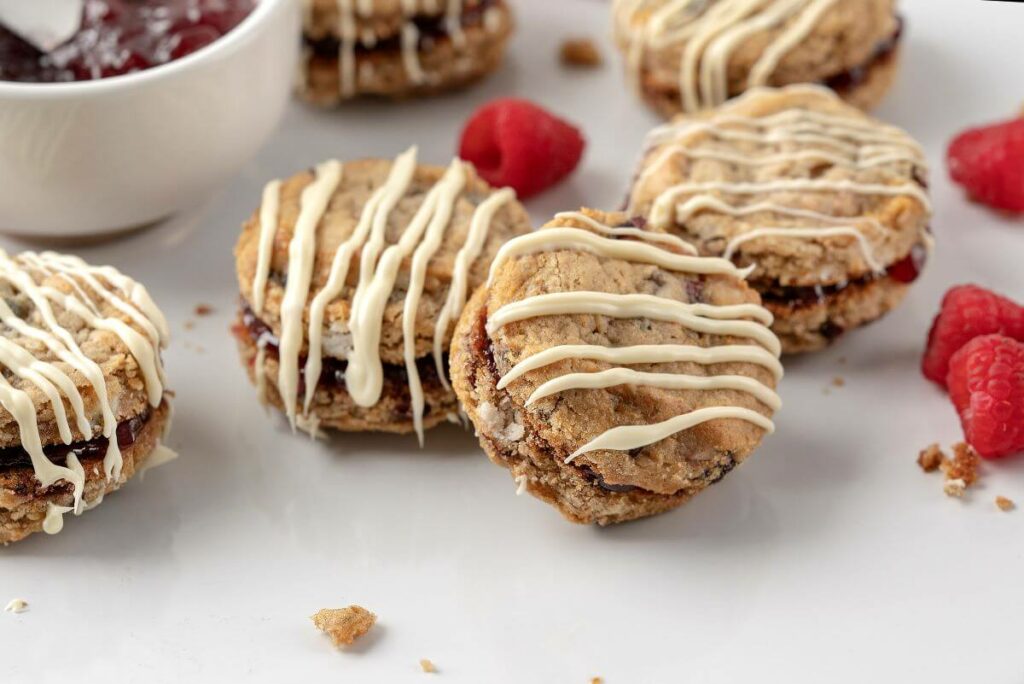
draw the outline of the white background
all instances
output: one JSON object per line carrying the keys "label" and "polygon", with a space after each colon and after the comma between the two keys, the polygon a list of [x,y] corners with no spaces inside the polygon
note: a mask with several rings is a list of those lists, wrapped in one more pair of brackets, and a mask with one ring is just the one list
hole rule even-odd
{"label": "white background", "polygon": [[[487,461],[471,435],[449,425],[428,433],[424,451],[410,437],[342,436],[322,444],[289,434],[280,417],[263,414],[238,362],[228,327],[237,295],[231,251],[240,224],[255,207],[263,183],[330,157],[390,156],[417,142],[428,162],[447,163],[466,115],[493,96],[516,94],[532,98],[580,124],[590,141],[584,162],[569,182],[528,204],[536,222],[582,204],[611,209],[620,203],[644,134],[657,121],[627,90],[609,42],[607,4],[593,0],[519,1],[519,29],[505,70],[478,88],[452,97],[400,105],[366,104],[324,113],[294,105],[275,139],[232,185],[193,212],[117,242],[77,250],[90,261],[111,263],[144,281],[170,318],[175,338],[165,357],[178,412],[171,442],[182,458],[127,487],[53,537],[40,534],[0,552],[0,604],[18,595],[32,604],[26,614],[0,614],[0,682],[137,681],[424,682],[416,661],[432,658],[443,682],[584,682],[600,674],[608,684],[647,682],[977,682],[1015,684],[1024,681],[1024,510],[1002,514],[992,503],[998,493],[1024,502],[1024,457],[993,464],[964,502],[943,496],[940,475],[923,475],[913,461],[922,446],[957,441],[960,428],[949,401],[917,371],[925,334],[943,291],[951,284],[974,280],[1021,299],[1024,224],[968,204],[947,179],[942,156],[946,141],[968,124],[1006,118],[1024,104],[1024,4],[965,0],[906,0],[905,60],[897,86],[878,114],[922,139],[932,160],[938,254],[901,309],[824,353],[788,363],[777,433],[742,467],[679,511],[609,530],[572,526],[536,499],[515,496],[510,476]],[[359,603],[380,614],[378,626],[353,651],[337,653],[307,618],[318,609]],[[610,63],[598,72],[567,72],[557,65],[556,47],[569,34],[599,36]],[[215,315],[196,319],[191,311],[200,302],[214,305]],[[836,374],[846,378],[845,388],[829,387]]]}

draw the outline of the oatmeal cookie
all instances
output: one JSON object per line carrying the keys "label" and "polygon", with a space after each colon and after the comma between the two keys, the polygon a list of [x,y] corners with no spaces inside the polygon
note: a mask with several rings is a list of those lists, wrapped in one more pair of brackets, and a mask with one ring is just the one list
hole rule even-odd
{"label": "oatmeal cookie", "polygon": [[672,232],[696,246],[702,254],[730,259],[738,265],[757,267],[750,280],[775,318],[774,328],[788,354],[821,349],[846,331],[874,321],[896,306],[918,275],[932,247],[926,161],[919,145],[902,130],[869,118],[822,87],[801,85],[777,89],[756,89],[715,110],[679,118],[652,132],[630,195],[629,212],[646,218],[652,228]]}
{"label": "oatmeal cookie", "polygon": [[418,165],[415,147],[393,161],[376,159],[347,162],[330,161],[283,181],[271,181],[264,190],[261,206],[244,226],[235,251],[242,302],[234,330],[245,365],[263,400],[283,410],[295,426],[315,432],[318,426],[350,431],[416,432],[457,416],[457,403],[444,374],[451,332],[469,293],[484,280],[492,256],[504,242],[531,229],[528,217],[510,189],[494,190],[477,176],[471,165],[456,159],[448,168]]}
{"label": "oatmeal cookie", "polygon": [[300,69],[300,95],[314,104],[329,106],[360,96],[399,98],[428,95],[456,89],[481,79],[499,68],[513,28],[512,16],[506,0],[459,0],[455,2],[380,0],[305,0],[303,60]]}
{"label": "oatmeal cookie", "polygon": [[0,364],[4,367],[0,385],[0,543],[7,544],[42,530],[54,534],[62,529],[64,513],[79,514],[96,506],[149,461],[166,460],[170,452],[161,443],[170,413],[160,353],[168,338],[167,324],[144,287],[110,267],[92,267],[78,258],[49,252],[26,252],[12,257],[0,251]]}
{"label": "oatmeal cookie", "polygon": [[813,83],[828,86],[849,102],[867,110],[877,105],[894,81],[903,23],[896,13],[895,0],[720,0],[681,2],[677,0],[613,0],[616,40],[624,53],[632,81],[644,99],[665,117],[714,107],[752,87]]}
{"label": "oatmeal cookie", "polygon": [[558,508],[569,521],[607,525],[671,510],[720,479],[748,457],[773,428],[771,417],[780,404],[774,389],[782,374],[779,342],[769,328],[771,316],[759,303],[758,294],[743,282],[743,271],[724,259],[699,257],[689,245],[674,236],[639,229],[624,215],[585,210],[561,214],[537,233],[510,241],[496,256],[490,281],[475,293],[462,315],[453,340],[451,366],[454,387],[491,461],[508,469],[521,488]]}

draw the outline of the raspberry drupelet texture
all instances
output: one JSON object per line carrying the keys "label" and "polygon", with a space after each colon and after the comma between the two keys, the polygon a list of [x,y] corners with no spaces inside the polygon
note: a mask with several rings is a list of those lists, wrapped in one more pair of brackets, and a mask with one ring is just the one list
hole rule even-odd
{"label": "raspberry drupelet texture", "polygon": [[951,398],[960,416],[966,439],[982,457],[993,459],[1006,456],[1024,450],[1024,343],[1001,335],[985,335],[973,339],[955,353],[950,361],[947,383]]}
{"label": "raspberry drupelet texture", "polygon": [[994,208],[1014,212],[1024,212],[1024,117],[988,126],[970,129],[957,136],[950,145],[947,152],[947,161],[952,179],[965,188],[971,197]]}
{"label": "raspberry drupelet texture", "polygon": [[961,285],[949,289],[943,299],[940,311],[932,325],[922,363],[923,375],[944,387],[950,359],[958,350],[973,338],[983,335],[997,333],[1019,340],[1024,340],[1024,307],[995,293],[975,285]]}
{"label": "raspberry drupelet texture", "polygon": [[527,100],[507,98],[493,101],[483,106],[471,116],[462,133],[459,152],[461,158],[474,164],[480,176],[494,187],[513,187],[521,199],[533,196],[555,185],[571,173],[579,163],[586,142],[577,128]]}

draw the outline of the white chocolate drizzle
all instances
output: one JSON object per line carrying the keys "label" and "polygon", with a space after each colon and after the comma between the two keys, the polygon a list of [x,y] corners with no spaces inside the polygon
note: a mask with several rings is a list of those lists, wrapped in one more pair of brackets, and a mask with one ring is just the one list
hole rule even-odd
{"label": "white chocolate drizzle", "polygon": [[58,534],[63,528],[64,522],[63,515],[74,510],[74,507],[56,505],[51,502],[47,502],[47,509],[42,526],[44,532],[51,535]]}
{"label": "white chocolate drizzle", "polygon": [[138,470],[140,480],[144,478],[145,474],[149,471],[167,464],[179,458],[179,454],[173,450],[162,444],[158,444],[157,446]]}
{"label": "white chocolate drizzle", "polygon": [[4,609],[6,611],[4,612],[19,613],[25,612],[29,606],[28,602],[20,598],[14,598],[8,602]]}
{"label": "white chocolate drizzle", "polygon": [[450,389],[443,363],[443,338],[452,321],[458,318],[465,304],[467,296],[469,268],[478,258],[482,250],[493,216],[503,206],[516,198],[515,191],[510,188],[505,188],[496,192],[481,203],[473,217],[468,235],[465,243],[456,256],[452,280],[446,301],[439,314],[434,333],[433,355],[439,379],[446,390]]}
{"label": "white chocolate drizzle", "polygon": [[683,110],[691,112],[714,107],[729,99],[729,64],[737,49],[757,34],[767,32],[771,36],[760,57],[750,69],[746,82],[747,88],[768,85],[784,57],[811,34],[837,0],[663,0],[615,0],[616,32],[626,45],[627,66],[634,83],[639,84],[644,70],[647,51],[659,51],[674,46],[680,46],[679,91]]}
{"label": "white chocolate drizzle", "polygon": [[747,421],[761,428],[768,434],[774,433],[774,423],[763,415],[748,408],[731,406],[702,408],[653,425],[645,426],[621,426],[608,430],[574,452],[566,460],[567,464],[579,456],[597,450],[613,450],[626,451],[642,447],[666,438],[674,434],[711,420],[733,418]]}
{"label": "white chocolate drizzle", "polygon": [[651,221],[657,228],[670,224],[675,214],[676,200],[681,195],[697,195],[713,192],[736,195],[752,195],[779,192],[846,192],[864,195],[909,196],[919,201],[923,207],[930,210],[930,202],[920,186],[910,183],[895,185],[856,182],[848,179],[831,180],[825,179],[784,178],[771,181],[744,183],[720,181],[689,183],[678,184],[668,189],[657,199],[652,207]]}
{"label": "white chocolate drizzle", "polygon": [[[518,321],[553,315],[598,315],[616,318],[634,318],[673,322],[695,332],[749,339],[757,344],[729,344],[709,348],[679,344],[636,345],[616,348],[585,344],[557,345],[523,358],[498,380],[497,389],[503,389],[529,372],[568,360],[591,360],[617,365],[602,371],[565,373],[540,384],[524,402],[527,408],[544,399],[566,391],[629,385],[677,390],[730,390],[748,394],[773,412],[782,406],[774,388],[750,376],[731,374],[697,375],[636,370],[623,365],[686,362],[707,366],[730,363],[752,364],[767,369],[777,382],[782,376],[781,345],[770,329],[772,315],[758,304],[717,305],[685,302],[663,296],[582,291],[537,294],[505,305],[489,313],[485,328],[491,337],[501,328]],[[696,274],[726,274],[741,278],[746,275],[722,259],[683,256],[651,244],[658,240],[638,235],[643,242],[631,242],[632,233],[620,233],[586,215],[565,214],[559,218],[592,227],[598,234],[577,228],[554,226],[512,240],[503,247],[495,261],[496,266],[518,256],[559,249],[582,251],[636,263],[653,264],[667,270]],[[628,450],[645,446],[712,419],[741,419],[772,433],[774,426],[770,419],[752,409],[736,406],[714,406],[699,409],[653,425],[622,426],[610,429],[571,454],[565,463],[594,450]]]}
{"label": "white chocolate drizzle", "polygon": [[[384,230],[391,210],[405,190],[415,170],[415,147],[398,157],[392,167],[385,184],[374,193],[365,206],[353,234],[336,250],[326,284],[314,298],[310,306],[308,341],[309,349],[305,370],[305,377],[319,378],[321,370],[323,317],[327,305],[339,295],[344,287],[352,260],[356,254],[363,246],[371,230],[376,228],[382,243]],[[303,412],[308,413],[317,383],[307,383]],[[375,244],[363,250],[362,255],[370,264],[379,253],[380,245]]]}
{"label": "white chocolate drizzle", "polygon": [[777,381],[783,377],[783,367],[776,357],[760,346],[730,345],[708,348],[691,345],[661,344],[657,345],[641,345],[613,348],[596,345],[561,345],[544,350],[522,360],[500,379],[496,388],[502,389],[529,371],[569,359],[592,360],[618,364],[689,362],[706,365],[735,362],[755,363],[769,369]]}
{"label": "white chocolate drizzle", "polygon": [[493,280],[494,275],[505,262],[514,257],[529,253],[570,249],[592,253],[598,256],[646,263],[670,270],[706,274],[728,274],[743,278],[750,271],[738,269],[732,262],[723,259],[676,254],[656,246],[635,241],[609,239],[581,229],[552,227],[516,239],[505,244],[496,255],[491,267],[489,282]]}
{"label": "white chocolate drizzle", "polygon": [[[21,336],[42,344],[58,361],[80,374],[92,387],[102,418],[100,433],[109,442],[103,462],[106,480],[121,478],[122,459],[116,435],[117,422],[102,369],[80,348],[75,336],[61,322],[68,314],[76,317],[91,329],[108,331],[118,338],[137,363],[151,407],[158,407],[163,399],[164,375],[159,353],[169,338],[167,323],[144,287],[110,267],[90,266],[79,258],[50,252],[26,252],[13,258],[0,250],[0,279],[30,303],[40,322],[34,325],[13,310],[9,302],[0,300],[0,323]],[[52,408],[57,433],[64,444],[73,443],[71,420],[83,440],[92,440],[96,434],[85,409],[84,399],[74,380],[58,364],[37,359],[30,351],[8,337],[0,337],[0,363],[13,375],[37,388]],[[43,451],[43,440],[37,421],[38,409],[26,391],[16,388],[6,377],[0,376],[0,404],[12,415],[18,426],[22,447],[28,453],[36,479],[44,490],[62,479],[72,485],[73,506],[49,505],[43,530],[53,534],[61,529],[64,512],[82,512],[85,472],[75,452],[68,453],[64,467],[50,461]],[[119,317],[102,315],[100,305],[102,301],[143,331],[141,333]],[[43,282],[59,280],[71,288],[69,293]],[[55,312],[54,303],[67,313]]]}
{"label": "white chocolate drizzle", "polygon": [[[302,321],[311,280],[314,260],[317,228],[341,179],[342,167],[339,162],[332,160],[317,166],[315,180],[303,190],[300,207],[288,253],[288,277],[281,305],[281,333],[279,343],[279,371],[278,386],[282,397],[293,397],[296,393],[298,382],[298,358],[303,338]],[[290,401],[286,401],[287,413],[294,430],[296,410]]]}
{"label": "white chocolate drizzle", "polygon": [[258,252],[252,302],[253,311],[258,315],[262,314],[266,283],[269,273],[271,251],[279,209],[281,181],[275,180],[267,184],[263,192],[259,216],[260,230],[260,241],[258,247]]}
{"label": "white chocolate drizzle", "polygon": [[[766,237],[820,240],[845,236],[856,243],[867,267],[876,274],[886,269],[874,253],[874,245],[885,240],[888,229],[872,216],[838,216],[756,196],[784,193],[796,196],[823,192],[867,196],[907,197],[917,202],[926,213],[932,212],[928,193],[916,182],[904,179],[908,169],[928,170],[922,148],[902,130],[871,121],[854,112],[825,112],[799,107],[759,117],[736,114],[746,105],[766,97],[779,97],[779,91],[758,88],[750,91],[706,119],[679,122],[657,128],[648,136],[648,149],[657,150],[639,175],[635,187],[641,192],[663,166],[676,157],[686,157],[691,163],[712,162],[743,167],[758,167],[819,161],[854,172],[872,168],[883,178],[897,179],[901,182],[866,182],[845,178],[780,177],[760,182],[686,182],[662,189],[654,199],[647,214],[652,227],[663,229],[685,225],[699,212],[716,213],[738,218],[766,216],[725,241],[721,258],[731,260],[744,243]],[[782,92],[835,99],[834,95],[820,86],[790,86]],[[742,155],[722,148],[721,141],[746,143],[755,149]],[[932,240],[923,227],[921,239],[927,247]],[[637,212],[635,193],[629,210]]]}
{"label": "white chocolate drizzle", "polygon": [[[439,184],[431,191],[438,194],[425,237],[415,250],[410,269],[410,282],[403,308],[403,352],[413,409],[414,427],[421,446],[423,442],[423,431],[422,418],[425,405],[421,382],[416,364],[416,321],[428,263],[439,248],[452,216],[455,202],[464,187],[466,180],[465,168],[461,162],[454,161]],[[372,360],[375,386],[377,394],[374,400],[379,399],[382,374],[382,369],[378,348]],[[403,260],[408,254],[408,247],[402,244],[411,233],[408,228],[398,246],[399,251],[396,262]],[[387,289],[389,295],[395,281],[391,276],[391,283]],[[379,307],[382,312],[385,301],[383,297]],[[379,339],[379,326],[375,334]]]}
{"label": "white chocolate drizzle", "polygon": [[[325,309],[343,294],[352,262],[359,258],[359,278],[352,294],[347,327],[352,346],[346,352],[345,386],[354,403],[365,408],[378,404],[383,393],[384,371],[380,351],[384,311],[392,297],[404,263],[410,264],[402,315],[403,358],[408,379],[414,427],[422,445],[425,401],[416,358],[416,324],[429,263],[444,241],[458,202],[468,181],[468,166],[459,159],[453,161],[440,180],[423,195],[423,200],[396,243],[386,245],[386,233],[396,206],[410,193],[417,168],[417,151],[414,146],[396,158],[383,184],[367,199],[353,232],[335,251],[325,283],[308,304],[308,326],[303,330],[303,314],[311,292],[317,229],[342,178],[342,164],[333,161],[319,166],[314,181],[303,190],[296,227],[289,248],[288,276],[282,305],[277,385],[292,427],[303,427],[316,417],[309,414],[322,370]],[[451,285],[435,325],[432,348],[438,375],[447,388],[441,348],[451,322],[457,318],[465,302],[470,270],[481,253],[496,213],[515,196],[511,190],[498,190],[474,208],[466,240],[455,256]],[[270,201],[270,210],[261,209],[259,245],[271,245],[277,230],[279,201],[276,195]],[[265,297],[271,253],[260,248],[253,286],[253,299]],[[266,390],[265,363],[265,340],[257,340],[255,378],[261,397]],[[300,351],[305,338],[308,348],[304,369],[305,393],[300,403],[289,399],[297,396]],[[264,202],[281,188],[271,183],[264,194]]]}
{"label": "white chocolate drizzle", "polygon": [[[576,291],[538,295],[505,305],[488,316],[487,331],[491,333],[511,323],[539,316],[579,314],[600,315],[615,318],[645,318],[676,323],[698,332],[707,334],[736,336],[756,340],[776,355],[781,352],[778,341],[768,327],[772,321],[771,313],[759,305],[749,304],[723,306],[685,303],[671,298],[644,294],[617,294],[587,291]],[[753,317],[754,322],[740,317]]]}
{"label": "white chocolate drizzle", "polygon": [[560,376],[540,385],[525,402],[526,407],[549,396],[573,389],[600,389],[626,384],[668,389],[693,390],[731,389],[751,394],[773,410],[777,410],[782,406],[778,396],[772,389],[749,377],[733,375],[718,375],[705,377],[662,373],[645,372],[624,368],[614,368],[593,373],[572,373]]}
{"label": "white chocolate drizzle", "polygon": [[589,227],[607,236],[614,237],[630,237],[646,241],[670,245],[687,254],[695,255],[699,252],[694,246],[678,237],[667,233],[659,233],[628,226],[611,227],[601,223],[581,212],[561,212],[555,215],[555,219],[562,220],[572,220],[583,223]]}

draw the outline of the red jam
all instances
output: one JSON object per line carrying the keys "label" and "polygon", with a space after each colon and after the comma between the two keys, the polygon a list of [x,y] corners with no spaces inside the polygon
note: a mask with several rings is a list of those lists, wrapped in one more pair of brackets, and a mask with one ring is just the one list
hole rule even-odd
{"label": "red jam", "polygon": [[906,257],[890,266],[887,270],[888,276],[894,280],[904,284],[908,284],[914,282],[919,276],[924,266],[927,256],[927,250],[921,245],[916,245]]}
{"label": "red jam", "polygon": [[72,38],[49,53],[43,53],[0,25],[0,81],[39,83],[93,80],[140,71],[179,59],[217,40],[241,22],[254,8],[258,0],[85,0],[81,28]]}

